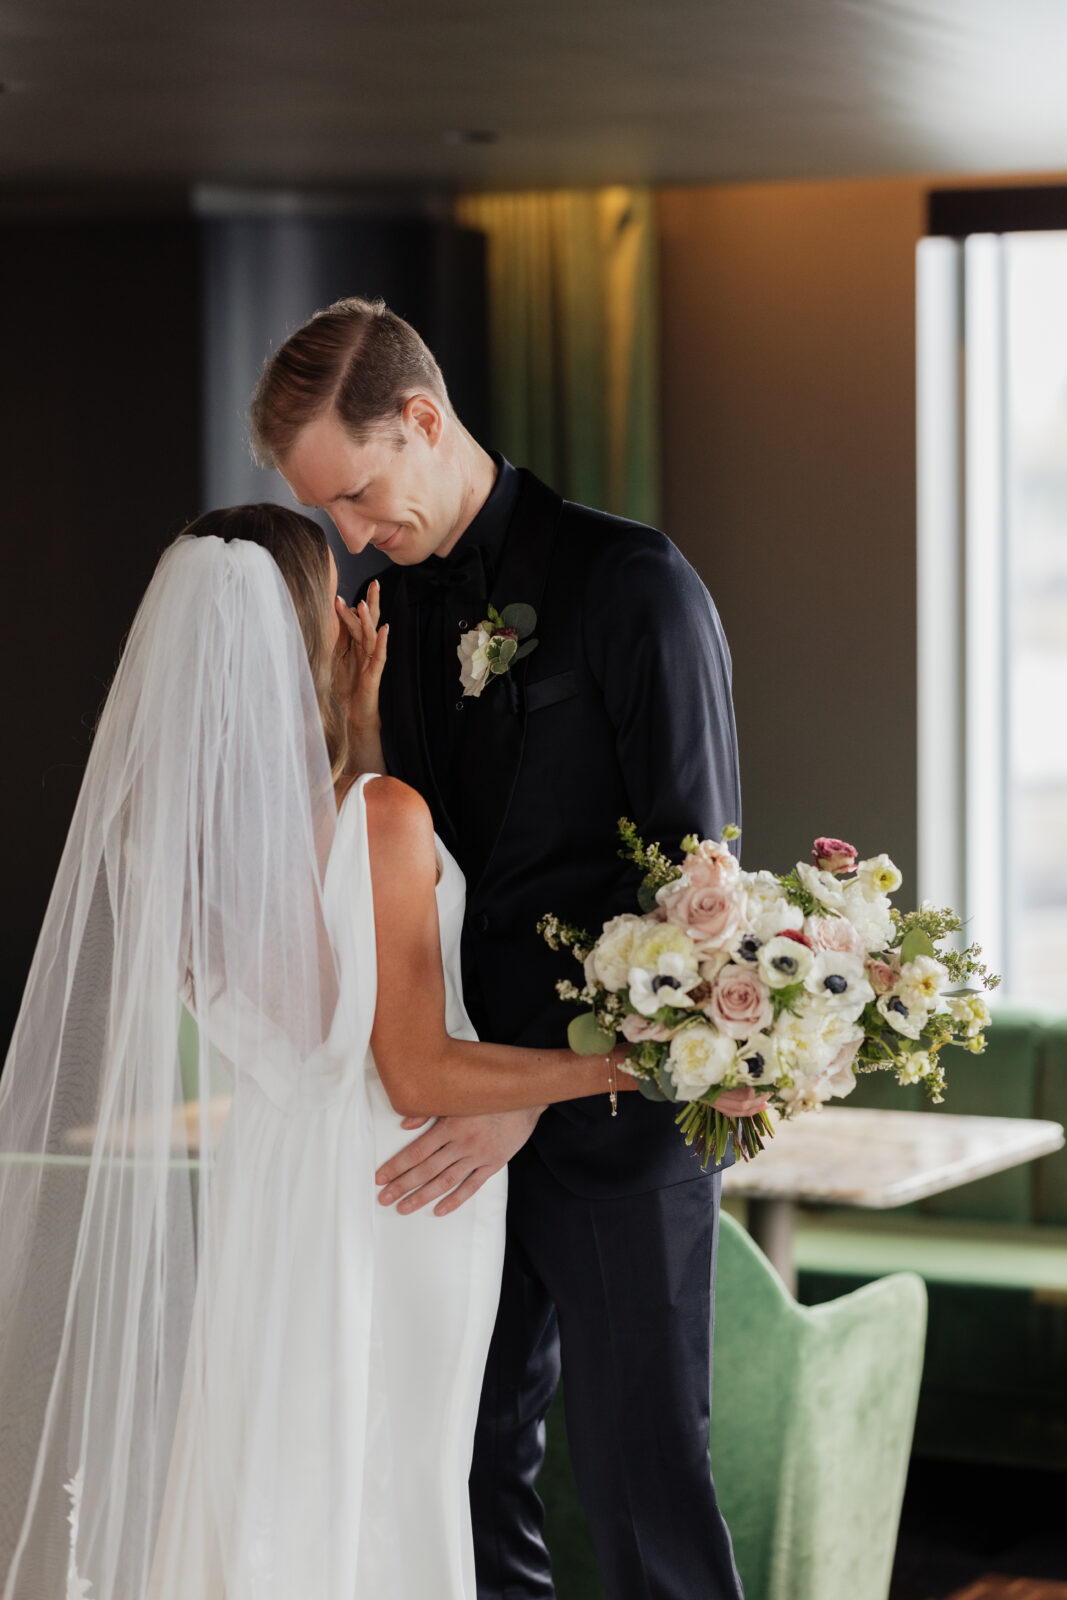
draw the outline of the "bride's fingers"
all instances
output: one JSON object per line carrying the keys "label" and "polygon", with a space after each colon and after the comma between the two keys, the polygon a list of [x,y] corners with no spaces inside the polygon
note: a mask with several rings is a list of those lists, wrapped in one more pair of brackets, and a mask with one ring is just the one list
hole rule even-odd
{"label": "bride's fingers", "polygon": [[367,667],[367,672],[372,686],[376,687],[380,680],[386,663],[389,629],[389,625],[385,624],[378,631]]}
{"label": "bride's fingers", "polygon": [[367,603],[373,628],[377,630],[380,619],[380,582],[375,578],[368,587]]}
{"label": "bride's fingers", "polygon": [[[384,652],[383,636],[388,633],[388,625],[378,627],[372,619],[372,614],[369,607],[365,607],[363,614],[363,638],[362,642],[365,655],[365,661],[368,666],[375,661],[378,654],[379,645]],[[381,664],[384,664],[384,653],[381,657]],[[380,664],[378,670],[380,676]]]}
{"label": "bride's fingers", "polygon": [[[350,638],[358,641],[362,636],[362,626],[357,611],[347,606],[341,597],[337,595],[335,603],[336,612]],[[344,640],[340,641],[343,647]]]}

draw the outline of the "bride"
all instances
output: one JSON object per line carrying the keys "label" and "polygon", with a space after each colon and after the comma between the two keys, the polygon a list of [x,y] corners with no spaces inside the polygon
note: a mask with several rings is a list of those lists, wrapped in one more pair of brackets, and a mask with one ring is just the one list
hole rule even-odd
{"label": "bride", "polygon": [[346,773],[346,721],[332,690],[351,704],[373,701],[386,647],[367,620],[364,647],[341,648],[334,563],[320,528],[293,512],[263,505],[207,514],[165,552],[135,620],[99,725],[0,1085],[0,1596],[5,1600],[389,1600],[474,1600],[467,1478],[477,1402],[500,1287],[506,1179],[502,1172],[450,1216],[398,1215],[375,1201],[374,1172],[404,1141],[401,1117],[508,1111],[591,1094],[604,1087],[603,1061],[476,1042],[463,1006],[458,967],[464,884],[417,794],[391,778]]}

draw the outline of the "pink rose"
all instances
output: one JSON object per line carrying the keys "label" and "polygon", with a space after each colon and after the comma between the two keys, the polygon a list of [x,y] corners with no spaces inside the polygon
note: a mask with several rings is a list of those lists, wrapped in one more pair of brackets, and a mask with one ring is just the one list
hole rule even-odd
{"label": "pink rose", "polygon": [[772,1026],[774,1013],[767,986],[750,969],[731,963],[724,967],[716,980],[711,996],[703,1009],[721,1032],[734,1039],[743,1040]]}
{"label": "pink rose", "polygon": [[897,976],[892,966],[883,961],[877,960],[868,962],[866,970],[868,979],[877,996],[888,992],[893,988]]}
{"label": "pink rose", "polygon": [[730,943],[738,931],[740,924],[740,898],[737,886],[721,887],[691,884],[678,879],[680,886],[661,902],[669,922],[688,931],[699,953],[705,954]]}
{"label": "pink rose", "polygon": [[740,875],[740,867],[736,858],[725,845],[716,841],[707,840],[701,842],[693,853],[684,858],[683,869],[693,886],[716,887],[726,887],[737,882]]}
{"label": "pink rose", "polygon": [[621,1024],[621,1031],[626,1039],[632,1043],[651,1041],[663,1042],[671,1038],[671,1030],[662,1023],[635,1013],[625,1017]]}
{"label": "pink rose", "polygon": [[820,836],[814,842],[812,853],[812,860],[817,869],[834,874],[839,874],[853,870],[857,864],[858,854],[856,848],[844,841],[839,839]]}
{"label": "pink rose", "polygon": [[866,956],[866,950],[862,939],[850,921],[846,917],[817,916],[807,918],[804,925],[804,931],[812,948],[823,952],[852,955],[863,961]]}

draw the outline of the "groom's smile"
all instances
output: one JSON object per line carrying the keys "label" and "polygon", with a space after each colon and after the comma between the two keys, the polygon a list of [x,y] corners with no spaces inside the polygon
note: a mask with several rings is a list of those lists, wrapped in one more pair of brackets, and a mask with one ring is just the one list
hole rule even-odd
{"label": "groom's smile", "polygon": [[486,484],[472,471],[461,441],[468,437],[434,399],[423,395],[410,396],[395,421],[386,422],[363,439],[354,439],[333,411],[316,417],[301,430],[279,467],[298,503],[327,510],[348,550],[356,555],[372,545],[400,566],[414,565],[433,554],[448,555],[484,500],[492,483],[492,463]]}

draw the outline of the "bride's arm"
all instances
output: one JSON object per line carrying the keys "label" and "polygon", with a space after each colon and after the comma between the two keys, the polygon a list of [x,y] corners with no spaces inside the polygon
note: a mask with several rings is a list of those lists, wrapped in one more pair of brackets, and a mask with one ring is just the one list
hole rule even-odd
{"label": "bride's arm", "polygon": [[[405,1115],[466,1115],[517,1110],[600,1093],[608,1088],[608,1072],[604,1057],[579,1057],[567,1049],[530,1049],[452,1039],[445,1030],[445,992],[435,894],[436,854],[430,813],[417,793],[396,780],[385,778],[368,783],[366,795],[378,962],[378,999],[371,1044],[377,1069],[394,1109]],[[621,1073],[619,1090],[637,1087],[633,1079]]]}

